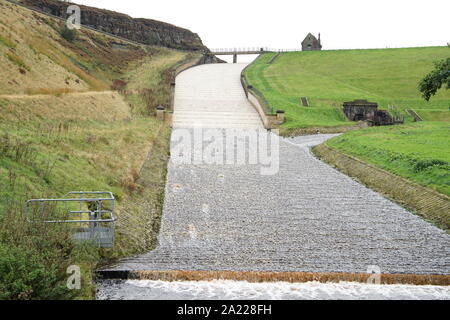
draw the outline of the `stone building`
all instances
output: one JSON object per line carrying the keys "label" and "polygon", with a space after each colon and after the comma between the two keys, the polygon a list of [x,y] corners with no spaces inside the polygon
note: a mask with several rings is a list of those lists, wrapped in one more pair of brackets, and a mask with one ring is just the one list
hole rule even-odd
{"label": "stone building", "polygon": [[403,123],[403,120],[395,119],[390,115],[388,111],[382,110],[378,110],[378,104],[376,103],[369,102],[366,100],[355,100],[348,102],[344,102],[343,107],[343,111],[347,118],[351,121],[367,121],[370,126],[391,125],[398,123]]}
{"label": "stone building", "polygon": [[344,102],[343,108],[344,113],[350,121],[364,121],[369,119],[373,119],[378,108],[378,104],[376,103],[369,102],[366,100],[355,100],[350,102]]}
{"label": "stone building", "polygon": [[319,32],[318,39],[313,35],[310,33],[308,33],[308,34],[302,43],[302,51],[319,51],[322,49],[320,33]]}

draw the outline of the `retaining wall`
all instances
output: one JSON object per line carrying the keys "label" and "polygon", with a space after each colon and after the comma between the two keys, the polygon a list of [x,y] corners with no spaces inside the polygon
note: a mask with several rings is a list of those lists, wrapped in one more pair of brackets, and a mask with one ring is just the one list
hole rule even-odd
{"label": "retaining wall", "polygon": [[[245,78],[245,72],[248,67],[244,68],[241,74],[241,83],[245,92],[246,96],[249,101],[254,107],[260,116],[264,125],[265,129],[274,129],[280,124],[284,123],[284,111],[282,111],[282,116],[268,112],[270,107],[267,101],[262,100],[266,100],[256,94],[256,90],[250,86],[247,82]],[[259,94],[262,95],[262,93]]]}

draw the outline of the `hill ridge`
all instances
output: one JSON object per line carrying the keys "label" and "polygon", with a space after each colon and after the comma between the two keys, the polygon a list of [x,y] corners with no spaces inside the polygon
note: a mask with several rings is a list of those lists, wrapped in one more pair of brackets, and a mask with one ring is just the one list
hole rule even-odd
{"label": "hill ridge", "polygon": [[[204,46],[198,34],[194,33],[187,29],[179,27],[169,23],[150,19],[138,18],[133,18],[125,14],[114,11],[76,4],[82,9],[81,22],[82,26],[94,29],[98,31],[129,40],[140,44],[151,45],[157,45],[169,48],[192,51],[205,51],[210,52],[208,48]],[[64,19],[68,17],[66,12],[68,6],[75,3],[70,3],[53,0],[23,0],[19,1],[11,0],[6,0],[12,3],[23,5],[29,8]]]}

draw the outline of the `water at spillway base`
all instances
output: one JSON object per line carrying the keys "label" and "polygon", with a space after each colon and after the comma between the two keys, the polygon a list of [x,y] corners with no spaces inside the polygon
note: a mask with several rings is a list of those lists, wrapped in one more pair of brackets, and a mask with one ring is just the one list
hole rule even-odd
{"label": "water at spillway base", "polygon": [[251,283],[243,281],[234,281],[224,280],[189,282],[188,281],[172,282],[141,280],[105,280],[97,283],[98,288],[97,299],[102,300],[365,300],[369,299],[382,300],[390,299],[405,300],[450,300],[450,287],[440,286],[388,285],[377,285],[348,282],[334,283],[320,283],[316,282],[300,283],[287,283],[283,282],[267,283]]}

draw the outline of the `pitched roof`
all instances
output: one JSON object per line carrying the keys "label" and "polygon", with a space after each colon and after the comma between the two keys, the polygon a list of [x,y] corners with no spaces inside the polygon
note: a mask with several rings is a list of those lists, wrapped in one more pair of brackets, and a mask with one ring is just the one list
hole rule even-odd
{"label": "pitched roof", "polygon": [[308,34],[303,41],[302,44],[308,41],[308,42],[310,41],[319,43],[318,42],[318,41],[316,37],[310,33],[308,33]]}

